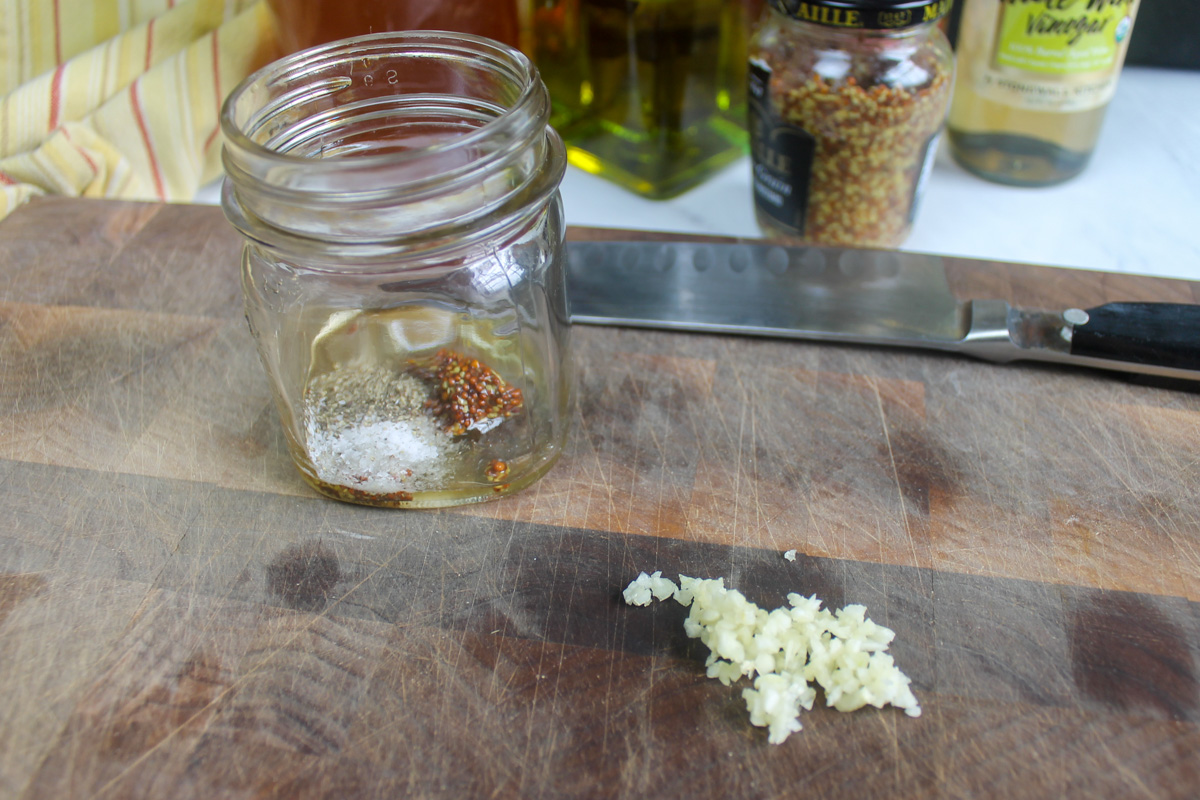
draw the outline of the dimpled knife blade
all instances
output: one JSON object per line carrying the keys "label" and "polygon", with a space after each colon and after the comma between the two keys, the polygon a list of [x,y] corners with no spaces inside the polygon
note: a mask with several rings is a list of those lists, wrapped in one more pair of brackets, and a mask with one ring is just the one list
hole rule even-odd
{"label": "dimpled knife blade", "polygon": [[1037,360],[1194,380],[1200,379],[1200,306],[1182,304],[1114,303],[1092,309],[1041,310],[1013,308],[1000,299],[958,300],[949,289],[943,256],[869,249],[785,246],[763,242],[712,243],[696,241],[573,241],[568,243],[568,288],[572,322],[930,349],[958,353],[994,361]]}
{"label": "dimpled knife blade", "polygon": [[776,245],[638,242],[572,242],[569,246],[569,287],[573,321],[773,336],[921,346],[961,341],[969,325],[964,306],[950,294],[941,258],[886,251],[789,248]]}

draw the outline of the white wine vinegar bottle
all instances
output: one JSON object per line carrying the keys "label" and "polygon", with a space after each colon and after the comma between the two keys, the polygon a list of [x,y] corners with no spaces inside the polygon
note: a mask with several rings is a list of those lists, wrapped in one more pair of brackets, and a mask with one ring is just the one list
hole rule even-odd
{"label": "white wine vinegar bottle", "polygon": [[954,158],[967,170],[991,181],[1020,186],[1045,186],[1063,182],[1079,174],[1090,160],[1127,51],[1138,0],[965,0],[957,42],[957,78],[948,121],[948,136]]}

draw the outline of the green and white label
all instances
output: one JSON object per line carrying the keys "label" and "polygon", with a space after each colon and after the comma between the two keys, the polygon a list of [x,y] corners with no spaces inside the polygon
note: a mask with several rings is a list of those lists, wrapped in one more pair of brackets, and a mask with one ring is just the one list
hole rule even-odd
{"label": "green and white label", "polygon": [[1132,0],[1005,0],[1002,5],[1002,12],[994,55],[996,65],[1049,75],[1067,75],[1107,70],[1111,69],[1131,26]]}
{"label": "green and white label", "polygon": [[1103,105],[1111,98],[1127,46],[1137,5],[1136,0],[1000,0],[991,62],[983,77],[983,91],[1009,104],[1032,109],[1075,111]]}

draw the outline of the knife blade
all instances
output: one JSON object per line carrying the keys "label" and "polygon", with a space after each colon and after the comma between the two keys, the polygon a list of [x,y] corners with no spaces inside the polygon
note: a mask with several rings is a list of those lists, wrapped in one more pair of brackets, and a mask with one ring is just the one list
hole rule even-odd
{"label": "knife blade", "polygon": [[951,293],[941,255],[865,249],[788,246],[766,242],[717,243],[700,241],[568,241],[568,294],[574,323],[654,328],[938,350],[998,362],[1021,360],[1041,361],[1200,381],[1200,305],[1153,303],[1111,303],[1094,308],[1040,309],[1018,308],[996,299],[959,300]]}

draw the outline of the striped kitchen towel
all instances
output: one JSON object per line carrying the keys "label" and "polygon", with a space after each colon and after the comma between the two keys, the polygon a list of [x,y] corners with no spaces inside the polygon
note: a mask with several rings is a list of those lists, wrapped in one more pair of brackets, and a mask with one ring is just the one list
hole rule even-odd
{"label": "striped kitchen towel", "polygon": [[0,109],[0,218],[31,197],[44,194],[168,201],[190,201],[200,187],[220,175],[219,109],[226,93],[251,72],[277,56],[275,27],[264,0],[0,0]]}

